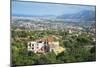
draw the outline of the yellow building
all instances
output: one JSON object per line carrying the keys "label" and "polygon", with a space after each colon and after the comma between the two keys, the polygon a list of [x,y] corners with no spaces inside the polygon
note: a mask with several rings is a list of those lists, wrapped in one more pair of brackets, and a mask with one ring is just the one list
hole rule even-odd
{"label": "yellow building", "polygon": [[61,47],[62,46],[58,46],[54,48],[54,51],[56,55],[63,52],[64,50],[65,52],[65,48]]}

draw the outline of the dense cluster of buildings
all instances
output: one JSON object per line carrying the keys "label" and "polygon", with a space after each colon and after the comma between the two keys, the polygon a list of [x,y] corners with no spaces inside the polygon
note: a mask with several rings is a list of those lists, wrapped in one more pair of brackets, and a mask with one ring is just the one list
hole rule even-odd
{"label": "dense cluster of buildings", "polygon": [[53,19],[43,19],[36,17],[38,18],[31,18],[17,17],[13,17],[12,22],[12,27],[14,24],[14,28],[15,27],[26,30],[37,31],[49,30],[53,30],[58,31],[58,30],[65,31],[69,29],[75,29],[78,30],[83,28],[79,26],[77,26],[73,23],[69,22],[71,23],[66,23],[68,22],[61,19],[55,19],[57,18]]}

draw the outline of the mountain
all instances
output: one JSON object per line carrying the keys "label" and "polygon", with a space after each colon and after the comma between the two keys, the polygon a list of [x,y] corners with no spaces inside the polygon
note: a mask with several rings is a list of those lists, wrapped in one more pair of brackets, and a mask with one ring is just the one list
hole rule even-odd
{"label": "mountain", "polygon": [[64,14],[60,16],[59,16],[56,18],[63,19],[67,19],[74,20],[87,21],[95,21],[96,20],[96,16],[95,11],[87,10],[83,10],[85,11],[81,11],[77,13],[73,14]]}

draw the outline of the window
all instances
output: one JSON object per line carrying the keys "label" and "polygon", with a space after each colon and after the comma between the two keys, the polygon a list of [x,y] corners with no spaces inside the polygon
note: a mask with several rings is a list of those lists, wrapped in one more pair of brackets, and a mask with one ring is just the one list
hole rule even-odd
{"label": "window", "polygon": [[31,48],[34,49],[34,47]]}
{"label": "window", "polygon": [[31,45],[34,46],[34,44]]}

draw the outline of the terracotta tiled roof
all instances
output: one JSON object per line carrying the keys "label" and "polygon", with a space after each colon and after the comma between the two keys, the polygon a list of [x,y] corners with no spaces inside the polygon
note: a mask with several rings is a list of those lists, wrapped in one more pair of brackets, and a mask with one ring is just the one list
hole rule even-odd
{"label": "terracotta tiled roof", "polygon": [[51,36],[50,36],[46,38],[37,39],[34,41],[39,41],[46,42],[50,42],[54,41],[54,38]]}
{"label": "terracotta tiled roof", "polygon": [[50,35],[47,39],[48,42],[50,42],[54,41],[54,38],[51,36]]}

